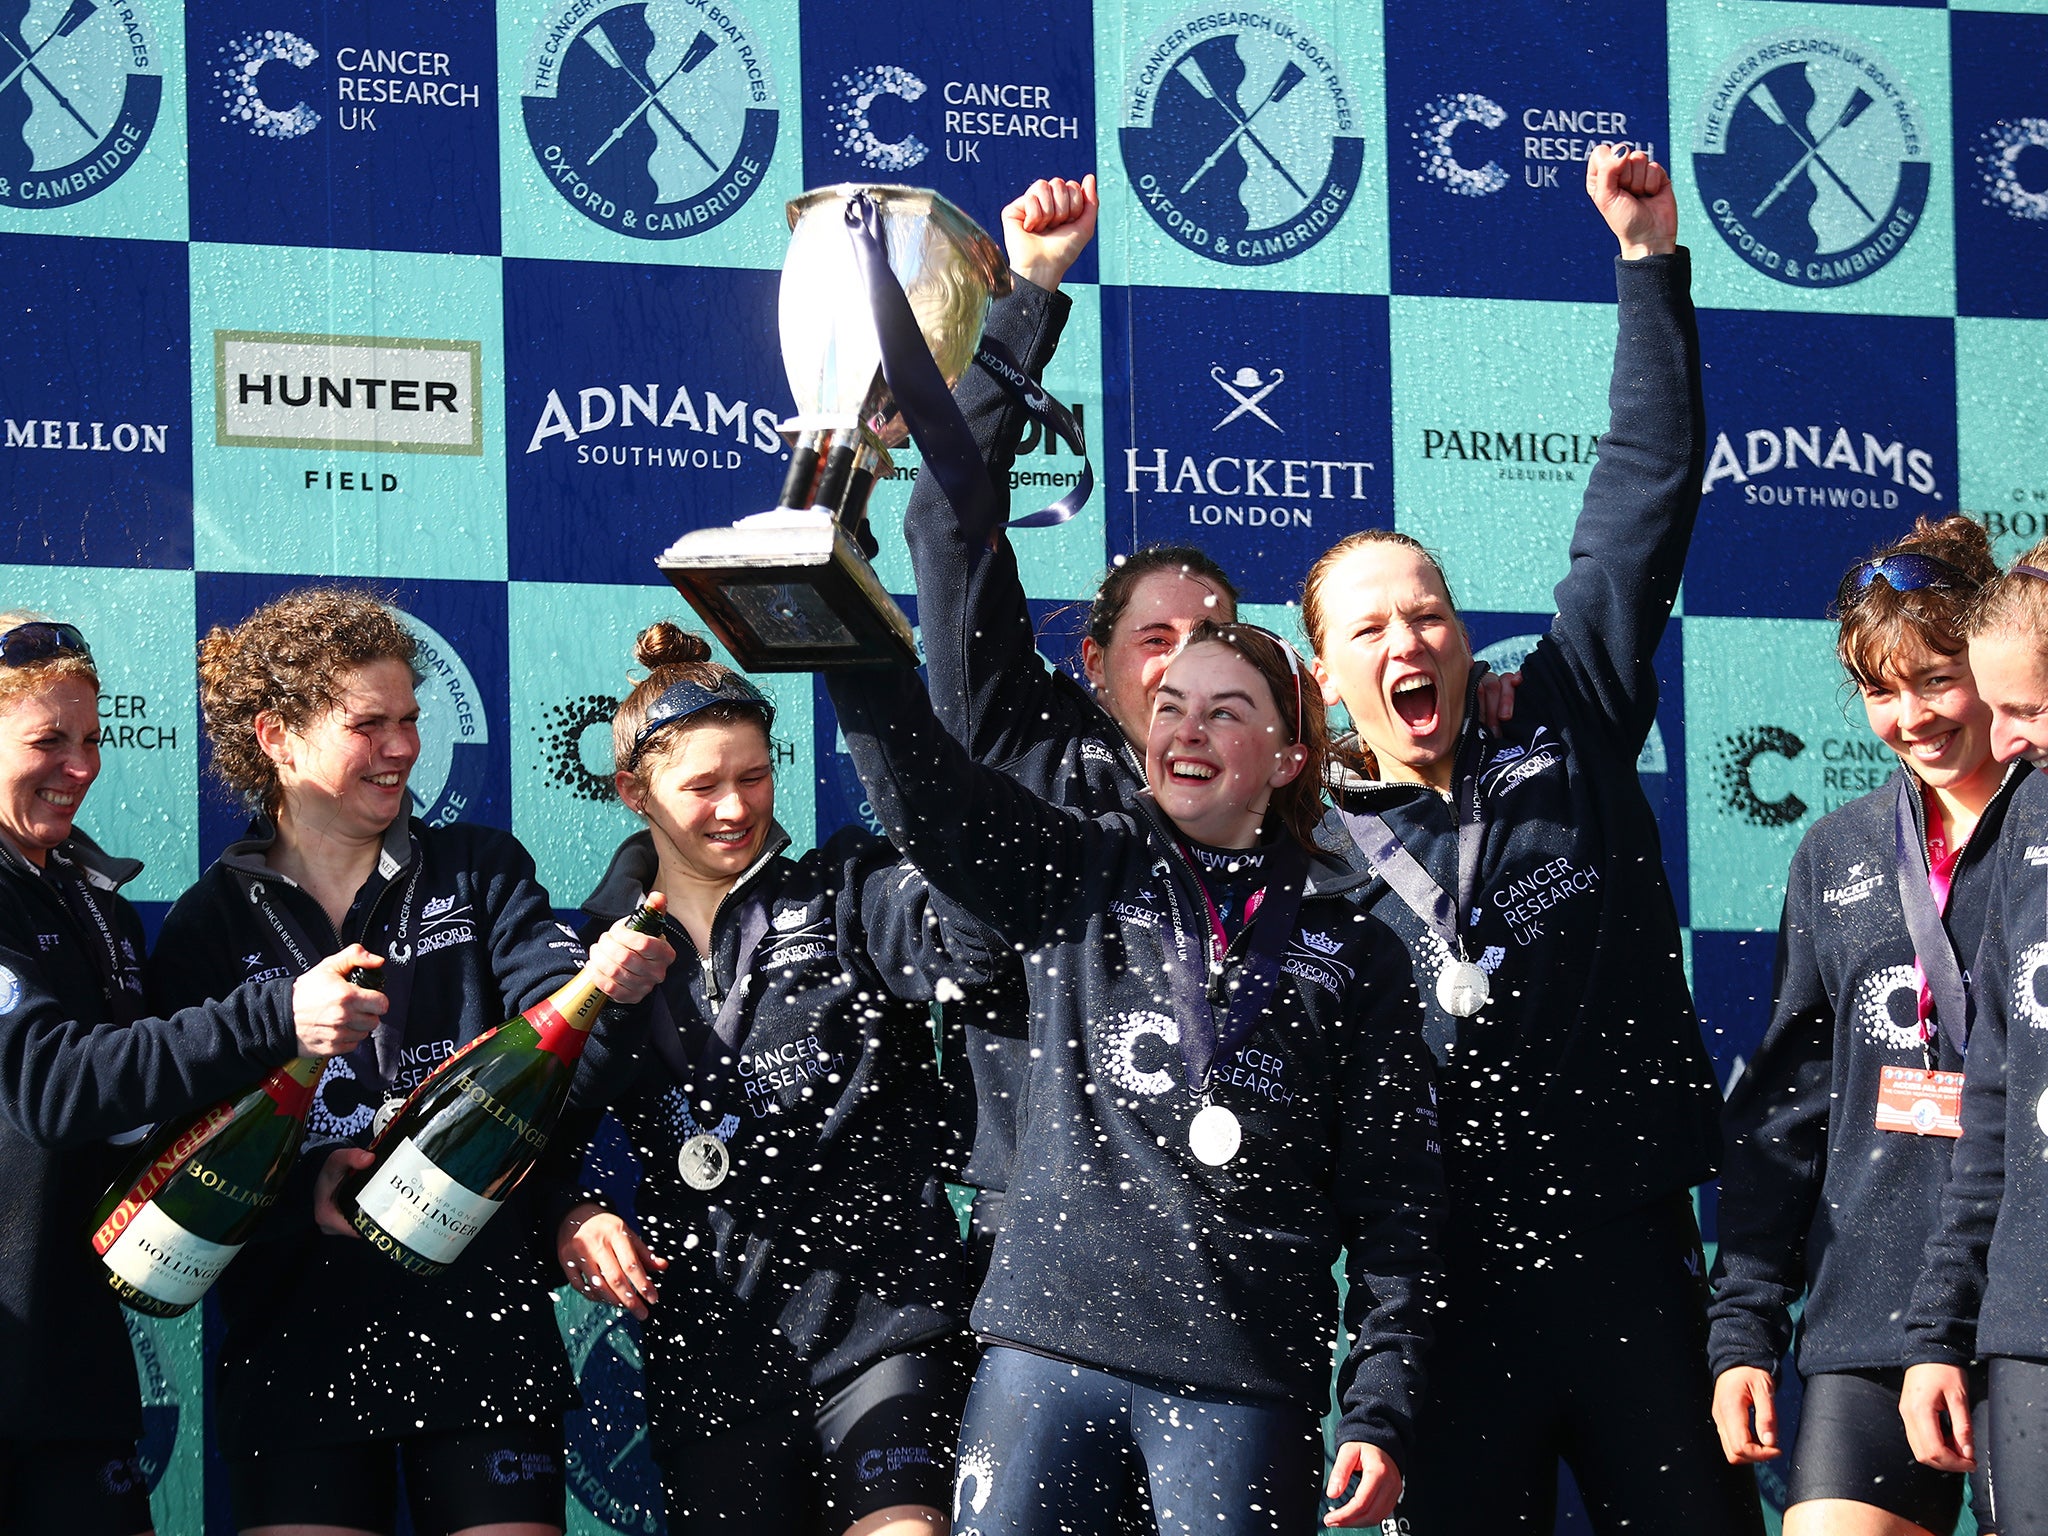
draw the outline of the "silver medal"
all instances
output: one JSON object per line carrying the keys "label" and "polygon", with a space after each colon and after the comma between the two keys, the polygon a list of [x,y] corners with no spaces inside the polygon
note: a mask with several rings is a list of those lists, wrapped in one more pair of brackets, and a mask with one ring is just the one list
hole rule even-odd
{"label": "silver medal", "polygon": [[373,1138],[381,1136],[388,1125],[405,1106],[408,1101],[402,1097],[389,1097],[382,1102],[374,1116],[371,1129]]}
{"label": "silver medal", "polygon": [[687,1186],[698,1191],[709,1191],[723,1184],[730,1170],[730,1155],[725,1142],[711,1133],[701,1132],[690,1137],[683,1143],[678,1156],[678,1173]]}
{"label": "silver medal", "polygon": [[1241,1125],[1236,1114],[1221,1105],[1209,1104],[1198,1111],[1190,1122],[1188,1133],[1189,1146],[1196,1158],[1205,1165],[1219,1167],[1232,1161],[1240,1149],[1243,1137]]}
{"label": "silver medal", "polygon": [[1458,1018],[1469,1018],[1481,1012],[1491,1001],[1489,978],[1479,966],[1469,961],[1454,957],[1446,961],[1437,977],[1436,994],[1440,1005],[1446,1013]]}

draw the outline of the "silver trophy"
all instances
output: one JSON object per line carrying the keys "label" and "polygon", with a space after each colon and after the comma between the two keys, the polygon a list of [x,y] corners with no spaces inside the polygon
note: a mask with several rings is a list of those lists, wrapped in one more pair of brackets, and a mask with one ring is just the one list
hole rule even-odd
{"label": "silver trophy", "polygon": [[844,184],[805,192],[786,206],[792,237],[778,292],[781,351],[798,414],[780,425],[791,446],[790,466],[777,506],[731,525],[688,533],[658,557],[657,564],[743,667],[751,671],[793,671],[846,666],[916,664],[913,630],[855,541],[875,478],[894,469],[888,448],[903,442],[906,427],[882,372],[882,347],[867,283],[849,238],[848,204],[862,193],[874,204],[886,257],[948,389],[974,359],[989,303],[1013,286],[1004,253],[980,227],[936,191],[887,185]]}

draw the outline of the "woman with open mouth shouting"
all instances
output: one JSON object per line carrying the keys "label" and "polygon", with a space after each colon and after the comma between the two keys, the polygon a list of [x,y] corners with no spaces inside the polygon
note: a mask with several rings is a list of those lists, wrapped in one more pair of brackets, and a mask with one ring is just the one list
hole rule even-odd
{"label": "woman with open mouth shouting", "polygon": [[[368,947],[383,996],[368,996],[375,1029],[324,1073],[307,1119],[306,1151],[279,1200],[217,1287],[226,1324],[213,1403],[236,1523],[244,1533],[320,1528],[328,1536],[392,1531],[402,1491],[418,1536],[448,1536],[486,1526],[492,1536],[551,1536],[566,1524],[560,1417],[574,1394],[524,1185],[439,1276],[412,1275],[372,1248],[336,1208],[332,1192],[345,1170],[367,1166],[380,1115],[481,1034],[546,998],[584,967],[586,947],[557,922],[530,855],[508,832],[469,823],[430,825],[408,814],[410,776],[421,752],[413,634],[396,611],[361,590],[310,586],[276,597],[233,626],[215,626],[199,647],[200,704],[215,776],[252,811],[248,835],[230,845],[170,912],[150,964],[151,991],[168,1002],[226,996],[249,977],[293,975],[344,939]],[[663,940],[621,929],[602,935],[588,951],[602,990],[616,1004],[644,998],[674,955]]]}
{"label": "woman with open mouth shouting", "polygon": [[[771,703],[740,674],[712,661],[706,641],[661,622],[639,636],[635,660],[648,669],[613,717],[615,781],[622,802],[646,824],[623,843],[586,909],[597,929],[662,891],[674,947],[698,963],[677,966],[644,1007],[594,1039],[559,1142],[570,1155],[612,1104],[642,1167],[631,1213],[568,1181],[548,1214],[565,1274],[586,1295],[642,1317],[649,1427],[674,1536],[738,1529],[806,1536],[933,1536],[946,1530],[954,1444],[972,1365],[963,1329],[970,1292],[960,1231],[942,1184],[960,1164],[954,1130],[967,1090],[941,1095],[928,1004],[982,978],[1003,954],[1000,944],[938,899],[884,839],[853,826],[797,859],[776,820]],[[557,1172],[573,1182],[578,1158]]]}
{"label": "woman with open mouth shouting", "polygon": [[1676,596],[1701,492],[1705,434],[1697,335],[1669,177],[1642,152],[1599,145],[1587,159],[1587,191],[1618,241],[1619,331],[1609,408],[1550,631],[1527,656],[1511,722],[1491,731],[1479,714],[1471,643],[1437,560],[1407,534],[1367,529],[1336,544],[1309,572],[1302,613],[1327,701],[1347,705],[1363,751],[1332,788],[1358,863],[1386,881],[1371,907],[1413,950],[1444,1107],[1450,1204],[1443,1267],[1449,1279],[1419,1460],[1402,1513],[1418,1536],[1547,1530],[1553,1519],[1559,1457],[1569,1462],[1598,1531],[1756,1532],[1761,1517],[1751,1479],[1726,1464],[1715,1436],[1705,1367],[1704,1264],[1688,1188],[1712,1176],[1719,1147],[1719,1095],[1693,1010],[1656,821],[1635,770],[1657,710],[1655,653]]}
{"label": "woman with open mouth shouting", "polygon": [[923,686],[909,669],[829,673],[832,701],[873,806],[906,858],[1024,954],[1034,1055],[1002,1229],[971,1320],[985,1347],[960,1434],[955,1529],[990,1535],[1104,1529],[1135,1467],[1143,1470],[1158,1531],[1300,1532],[1316,1517],[1337,1254],[1347,1255],[1352,1347],[1342,1375],[1333,1525],[1375,1525],[1392,1510],[1410,1451],[1429,1325],[1420,1283],[1442,1194],[1434,1104],[1407,954],[1348,894],[1360,880],[1313,853],[1326,736],[1320,703],[1291,647],[1252,626],[1197,624],[1159,676],[1144,745],[1145,790],[1126,807],[1087,817],[1058,807],[1001,771],[978,765],[941,727]]}
{"label": "woman with open mouth shouting", "polygon": [[[1859,691],[1871,729],[1900,759],[1892,781],[1818,820],[1802,840],[1787,878],[1769,1027],[1728,1101],[1710,1346],[1717,1423],[1729,1461],[1746,1464],[1785,1458],[1787,1536],[1891,1536],[1952,1531],[1960,1509],[1962,1478],[1917,1464],[1897,1409],[1907,1349],[1904,1321],[1960,1128],[1961,1075],[1970,1028],[1969,980],[1999,869],[1995,850],[2026,765],[2005,768],[1992,756],[1990,712],[1973,683],[1964,628],[1968,605],[1997,570],[1983,526],[1960,514],[1915,529],[1846,573],[1836,600],[1838,657]],[[1788,1446],[1777,1425],[1777,1370],[1793,1338],[1792,1310],[1804,1295],[1796,1359],[1804,1389],[1796,1439]],[[1971,1489],[1979,1530],[1994,1531],[1988,1478]]]}

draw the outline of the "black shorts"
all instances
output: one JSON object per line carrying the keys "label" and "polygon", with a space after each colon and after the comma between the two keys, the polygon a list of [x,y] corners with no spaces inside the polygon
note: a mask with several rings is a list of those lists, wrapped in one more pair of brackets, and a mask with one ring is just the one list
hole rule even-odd
{"label": "black shorts", "polygon": [[962,1337],[885,1358],[823,1395],[791,1400],[776,1410],[704,1440],[668,1449],[657,1456],[666,1493],[670,1536],[695,1536],[698,1532],[771,1531],[798,1536],[835,1536],[875,1511],[905,1504],[950,1509],[959,1421],[973,1370],[971,1345]]}
{"label": "black shorts", "polygon": [[10,1536],[138,1536],[153,1529],[148,1487],[133,1441],[70,1440],[35,1442],[0,1442],[0,1531]]}
{"label": "black shorts", "polygon": [[271,1525],[328,1525],[391,1535],[396,1526],[401,1464],[412,1527],[417,1536],[442,1536],[480,1524],[527,1523],[565,1527],[566,1519],[562,1432],[559,1421],[421,1435],[230,1458],[229,1483],[236,1525],[242,1530]]}
{"label": "black shorts", "polygon": [[[1788,1506],[1821,1499],[1850,1500],[1871,1505],[1933,1532],[1951,1532],[1961,1511],[1964,1477],[1920,1464],[1912,1454],[1898,1406],[1905,1371],[1900,1369],[1821,1373],[1804,1378],[1797,1430],[1786,1472]],[[1981,1377],[1972,1380],[1972,1416],[1979,1450],[1989,1445],[1983,1423],[1985,1388]],[[1983,1526],[1988,1503],[1980,1473],[1970,1476],[1972,1504]]]}

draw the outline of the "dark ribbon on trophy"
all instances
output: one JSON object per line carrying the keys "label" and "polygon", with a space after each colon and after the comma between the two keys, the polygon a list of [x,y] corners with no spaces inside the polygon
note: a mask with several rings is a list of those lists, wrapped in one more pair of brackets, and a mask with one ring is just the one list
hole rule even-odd
{"label": "dark ribbon on trophy", "polygon": [[1055,436],[1083,460],[1076,484],[1063,496],[1035,513],[1008,519],[1003,526],[1018,528],[1053,526],[1071,519],[1091,496],[1096,481],[1080,423],[1070,410],[1025,371],[1011,352],[1001,343],[987,336],[982,337],[974,361],[1005,388],[1045,431]]}
{"label": "dark ribbon on trophy", "polygon": [[1092,491],[1093,480],[1078,422],[1029,377],[1001,345],[984,339],[976,358],[1044,425],[1084,456],[1083,475],[1073,490],[1049,507],[1020,520],[1004,520],[996,493],[973,435],[950,392],[888,258],[881,234],[878,208],[864,193],[848,199],[846,220],[856,259],[867,285],[880,346],[883,376],[913,438],[955,510],[975,563],[1003,526],[1045,526],[1069,520]]}

